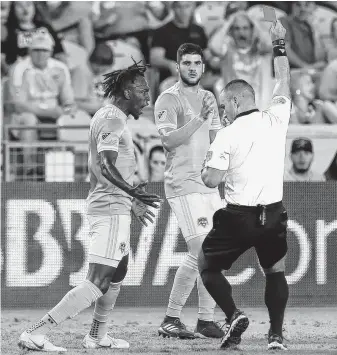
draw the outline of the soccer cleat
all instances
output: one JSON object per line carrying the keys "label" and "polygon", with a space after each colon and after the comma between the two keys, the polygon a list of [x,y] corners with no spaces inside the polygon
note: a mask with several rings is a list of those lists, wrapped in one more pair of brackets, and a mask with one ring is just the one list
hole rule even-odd
{"label": "soccer cleat", "polygon": [[31,350],[49,352],[65,352],[68,351],[64,348],[53,345],[45,335],[27,333],[26,331],[20,335],[18,346],[22,349],[27,350]]}
{"label": "soccer cleat", "polygon": [[223,338],[222,337],[220,348],[225,349],[239,345],[241,341],[241,336],[248,327],[249,323],[248,317],[244,313],[237,309],[234,313],[230,321],[227,320]]}
{"label": "soccer cleat", "polygon": [[286,351],[288,350],[287,346],[283,344],[283,337],[279,335],[275,334],[274,334],[269,331],[268,338],[268,350],[282,350]]}
{"label": "soccer cleat", "polygon": [[198,319],[197,325],[194,332],[195,333],[195,337],[200,338],[221,338],[225,335],[219,324],[213,321],[206,321]]}
{"label": "soccer cleat", "polygon": [[130,344],[126,341],[121,339],[118,339],[111,337],[107,332],[102,339],[100,341],[97,339],[92,338],[88,333],[84,338],[82,342],[83,347],[89,349],[107,348],[120,349],[128,349]]}
{"label": "soccer cleat", "polygon": [[161,334],[164,338],[167,337],[173,337],[183,339],[194,339],[196,335],[192,332],[187,330],[185,325],[181,322],[179,318],[172,317],[166,316],[164,320],[158,330],[159,337]]}

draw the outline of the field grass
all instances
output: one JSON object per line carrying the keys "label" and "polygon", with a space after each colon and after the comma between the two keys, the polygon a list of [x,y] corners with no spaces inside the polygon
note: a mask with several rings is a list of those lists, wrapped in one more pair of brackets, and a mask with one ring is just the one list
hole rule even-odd
{"label": "field grass", "polygon": [[[81,341],[90,327],[92,310],[85,311],[72,320],[67,321],[57,328],[50,335],[51,341],[57,345],[66,347],[69,355],[91,354],[95,355],[102,354],[150,354],[154,355],[163,354],[204,354],[211,355],[219,354],[252,355],[273,354],[277,352],[266,350],[266,334],[269,326],[265,309],[248,308],[244,310],[250,319],[250,326],[244,334],[239,350],[223,351],[219,350],[219,340],[207,340],[201,339],[191,340],[165,339],[157,335],[157,329],[163,318],[164,308],[115,308],[109,330],[117,337],[130,341],[130,349],[121,351],[103,349],[99,350],[87,350],[82,348]],[[287,308],[285,324],[285,335],[289,349],[288,354],[303,355],[337,354],[337,308]],[[16,346],[19,335],[29,324],[43,316],[47,310],[15,309],[11,310],[2,310],[1,341],[1,355],[27,354]],[[186,308],[182,319],[190,329],[194,328],[197,318],[196,309]],[[225,317],[217,310],[216,319],[223,323]],[[35,352],[27,352],[32,355]]]}

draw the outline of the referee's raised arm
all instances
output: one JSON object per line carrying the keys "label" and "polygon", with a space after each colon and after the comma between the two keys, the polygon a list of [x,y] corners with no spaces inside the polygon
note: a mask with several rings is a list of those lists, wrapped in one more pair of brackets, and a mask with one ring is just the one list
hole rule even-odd
{"label": "referee's raised arm", "polygon": [[290,92],[290,68],[289,63],[286,52],[285,43],[285,39],[286,29],[282,25],[280,21],[275,21],[270,29],[270,34],[272,42],[273,47],[274,65],[275,70],[276,84],[273,93],[273,99],[277,96],[284,96],[291,99]]}

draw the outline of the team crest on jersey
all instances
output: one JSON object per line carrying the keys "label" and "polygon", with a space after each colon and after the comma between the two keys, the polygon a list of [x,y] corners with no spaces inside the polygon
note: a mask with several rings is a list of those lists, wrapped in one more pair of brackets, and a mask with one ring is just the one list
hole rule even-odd
{"label": "team crest on jersey", "polygon": [[158,112],[157,116],[159,121],[164,121],[167,116],[167,110],[162,110]]}
{"label": "team crest on jersey", "polygon": [[126,244],[127,243],[124,242],[120,243],[119,249],[122,254],[125,254],[126,248]]}
{"label": "team crest on jersey", "polygon": [[104,143],[110,143],[108,144],[115,143],[116,143],[112,133],[110,132],[106,132],[101,134],[101,137]]}
{"label": "team crest on jersey", "polygon": [[205,228],[208,224],[208,221],[206,217],[200,217],[199,219],[198,217],[197,224]]}

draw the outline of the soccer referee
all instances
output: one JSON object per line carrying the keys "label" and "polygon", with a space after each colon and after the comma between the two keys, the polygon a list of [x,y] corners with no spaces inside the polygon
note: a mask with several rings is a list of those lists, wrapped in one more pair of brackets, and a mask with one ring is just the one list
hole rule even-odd
{"label": "soccer referee", "polygon": [[220,97],[220,108],[224,110],[231,124],[219,131],[207,154],[201,178],[207,187],[217,187],[225,176],[225,197],[227,204],[226,208],[218,210],[213,217],[213,228],[205,238],[199,258],[199,270],[204,284],[208,291],[227,316],[227,322],[224,336],[220,344],[223,349],[238,345],[241,341],[241,335],[248,327],[249,321],[246,315],[237,308],[231,294],[231,286],[222,274],[222,270],[229,270],[234,262],[247,250],[254,247],[266,276],[265,302],[269,312],[270,324],[268,339],[268,349],[288,350],[283,343],[282,328],[285,309],[288,298],[288,287],[285,276],[285,258],[287,251],[286,231],[287,227],[287,213],[282,203],[286,135],[289,121],[291,108],[289,63],[286,54],[284,38],[286,31],[279,21],[272,24],[270,31],[273,47],[276,82],[271,105],[267,110],[261,112],[256,107],[254,90],[245,80],[234,80],[227,84]]}

